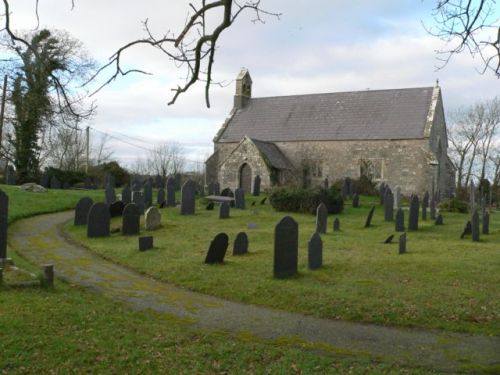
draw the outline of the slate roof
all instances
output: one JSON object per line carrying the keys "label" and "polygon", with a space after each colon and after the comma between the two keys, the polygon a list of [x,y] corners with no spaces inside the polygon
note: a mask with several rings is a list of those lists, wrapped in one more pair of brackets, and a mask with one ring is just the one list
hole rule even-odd
{"label": "slate roof", "polygon": [[259,151],[270,165],[278,169],[294,169],[288,159],[284,156],[282,152],[274,143],[261,141],[262,140],[250,139],[255,145]]}
{"label": "slate roof", "polygon": [[244,108],[237,110],[217,140],[219,142],[238,142],[245,136],[265,141],[330,140],[358,140],[395,139],[418,139],[424,137],[424,130],[432,99],[433,87],[414,88],[333,93],[259,98],[250,98]]}

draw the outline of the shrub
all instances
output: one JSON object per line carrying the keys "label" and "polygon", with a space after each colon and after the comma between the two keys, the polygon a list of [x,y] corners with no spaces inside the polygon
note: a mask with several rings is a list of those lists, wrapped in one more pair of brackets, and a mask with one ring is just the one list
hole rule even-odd
{"label": "shrub", "polygon": [[468,211],[468,203],[465,201],[455,197],[442,201],[439,205],[440,211],[454,212],[467,213]]}
{"label": "shrub", "polygon": [[344,203],[338,188],[334,186],[327,189],[323,188],[312,188],[282,187],[273,189],[269,197],[270,202],[273,208],[279,211],[310,213],[315,214],[317,206],[322,202],[327,206],[328,212],[336,214],[342,212],[344,205]]}

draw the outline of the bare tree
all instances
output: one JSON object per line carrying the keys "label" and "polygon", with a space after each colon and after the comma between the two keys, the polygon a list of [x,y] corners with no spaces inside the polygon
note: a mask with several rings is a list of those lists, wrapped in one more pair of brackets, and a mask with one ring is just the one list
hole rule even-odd
{"label": "bare tree", "polygon": [[483,180],[486,176],[487,165],[492,160],[490,159],[492,148],[496,139],[497,132],[500,127],[500,102],[499,98],[495,98],[492,100],[484,103],[485,116],[482,128],[482,135],[479,142],[479,153],[481,160],[481,165],[480,180]]}
{"label": "bare tree", "polygon": [[95,165],[99,165],[111,161],[114,152],[109,145],[110,137],[107,133],[102,133],[97,139],[96,141],[92,143],[91,150],[91,163]]}
{"label": "bare tree", "polygon": [[165,177],[169,175],[173,175],[181,172],[185,163],[184,150],[180,143],[166,143],[156,146],[150,152],[146,160],[147,169],[149,173],[159,175]]}

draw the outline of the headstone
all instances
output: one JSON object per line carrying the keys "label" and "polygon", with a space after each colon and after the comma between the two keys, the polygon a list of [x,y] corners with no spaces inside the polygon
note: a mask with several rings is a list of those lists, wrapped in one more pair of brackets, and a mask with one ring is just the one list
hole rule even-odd
{"label": "headstone", "polygon": [[82,197],[78,202],[75,209],[74,226],[81,225],[86,225],[87,223],[88,213],[90,209],[90,208],[93,204],[94,203],[92,199],[88,197]]}
{"label": "headstone", "polygon": [[132,196],[132,203],[134,203],[137,207],[141,215],[144,214],[145,205],[144,204],[144,197],[142,192],[138,191],[133,191]]}
{"label": "headstone", "polygon": [[472,237],[472,241],[477,242],[480,240],[479,215],[477,211],[477,209],[475,209],[472,215],[471,221]]}
{"label": "headstone", "polygon": [[105,176],[105,181],[104,185],[107,186],[109,185],[110,186],[113,188],[115,188],[116,184],[116,181],[114,176],[109,174]]}
{"label": "headstone", "polygon": [[[235,194],[233,192],[230,188],[226,188],[221,191],[220,195],[223,196],[234,198],[235,196]],[[230,204],[231,207],[235,207],[235,201],[231,201]]]}
{"label": "headstone", "polygon": [[161,226],[161,214],[158,208],[153,206],[151,206],[146,210],[145,217],[145,229],[148,230],[155,230],[160,228]]}
{"label": "headstone", "polygon": [[224,259],[227,250],[228,244],[228,237],[226,233],[218,233],[215,237],[211,242],[205,259],[205,263],[210,264],[218,263],[222,263]]}
{"label": "headstone", "polygon": [[316,213],[316,232],[321,233],[326,233],[327,229],[327,220],[328,210],[325,204],[324,203],[320,203],[317,208]]}
{"label": "headstone", "polygon": [[191,215],[195,213],[195,200],[196,188],[195,184],[192,180],[188,179],[184,184],[181,189],[181,215]]}
{"label": "headstone", "polygon": [[143,188],[144,196],[144,204],[146,209],[152,206],[153,201],[152,188],[152,184],[150,179],[148,179],[144,185],[144,190]]}
{"label": "headstone", "polygon": [[235,191],[234,198],[235,196],[235,208],[240,209],[245,209],[245,201],[244,190],[241,188],[237,188]]}
{"label": "headstone", "polygon": [[53,189],[61,189],[61,183],[57,178],[56,176],[52,176],[50,180],[50,188]]}
{"label": "headstone", "polygon": [[207,208],[205,209],[210,211],[214,209],[214,202],[209,202],[206,207]]}
{"label": "headstone", "polygon": [[52,264],[47,264],[43,265],[43,281],[44,287],[52,288],[54,285],[54,265]]}
{"label": "headstone", "polygon": [[308,243],[308,268],[312,270],[319,269],[322,265],[322,261],[323,245],[321,237],[316,231],[311,237]]}
{"label": "headstone", "polygon": [[153,248],[153,236],[142,236],[138,238],[139,244],[139,251],[146,251]]}
{"label": "headstone", "polygon": [[422,200],[422,220],[427,220],[427,210],[429,206],[429,195],[428,191],[426,191]]}
{"label": "headstone", "polygon": [[122,192],[121,200],[125,205],[131,203],[132,201],[132,196],[130,188],[128,184],[127,184],[123,187]]}
{"label": "headstone", "polygon": [[375,208],[375,206],[373,206],[369,212],[369,213],[366,220],[365,224],[365,228],[366,228],[370,227],[374,212]]}
{"label": "headstone", "polygon": [[387,188],[386,191],[384,199],[384,220],[387,221],[393,221],[394,219],[394,197],[392,192],[390,188]]}
{"label": "headstone", "polygon": [[157,203],[158,205],[162,205],[165,200],[165,190],[163,188],[159,188],[157,194]]}
{"label": "headstone", "polygon": [[130,203],[125,206],[123,211],[122,220],[122,235],[134,235],[139,234],[140,230],[140,217],[141,213],[139,209],[135,203]]}
{"label": "headstone", "polygon": [[413,195],[411,198],[410,205],[409,217],[408,228],[410,230],[418,230],[419,208],[419,200],[417,195]]}
{"label": "headstone", "polygon": [[259,175],[257,175],[256,177],[255,175],[253,186],[253,194],[254,196],[258,196],[260,195],[260,191],[261,179]]}
{"label": "headstone", "polygon": [[333,229],[334,233],[336,231],[340,231],[340,222],[338,218],[335,218],[335,219],[333,223]]}
{"label": "headstone", "polygon": [[109,205],[109,207],[110,217],[113,218],[114,217],[118,217],[122,216],[125,205],[122,201],[116,201]]}
{"label": "headstone", "polygon": [[345,200],[348,198],[350,190],[349,181],[351,181],[347,178],[345,178],[342,186],[341,193],[343,200]]}
{"label": "headstone", "polygon": [[169,177],[166,184],[167,190],[167,207],[174,207],[176,206],[175,195],[175,179],[171,177]]}
{"label": "headstone", "polygon": [[90,209],[88,214],[87,225],[87,237],[91,238],[96,237],[102,237],[109,236],[110,230],[110,218],[109,207],[104,203],[97,202],[93,204]]}
{"label": "headstone", "polygon": [[432,197],[430,201],[430,216],[431,220],[435,220],[436,218],[436,202],[435,197]]}
{"label": "headstone", "polygon": [[399,254],[403,254],[406,253],[406,233],[403,233],[399,238]]}
{"label": "headstone", "polygon": [[226,219],[230,217],[230,206],[228,202],[224,202],[220,204],[219,213],[219,218],[222,219]]}
{"label": "headstone", "polygon": [[358,193],[354,193],[352,201],[352,207],[355,208],[359,208],[359,195]]}
{"label": "headstone", "polygon": [[16,171],[11,167],[13,166],[8,166],[6,173],[6,180],[5,182],[9,185],[16,185],[17,176],[16,175]]}
{"label": "headstone", "polygon": [[385,196],[386,187],[385,183],[381,183],[379,187],[379,193],[380,205],[382,205],[384,204],[384,200]]}
{"label": "headstone", "polygon": [[394,235],[390,235],[384,242],[384,244],[388,244],[392,243],[392,241],[394,237]]}
{"label": "headstone", "polygon": [[8,206],[9,200],[7,194],[0,189],[0,260],[7,259],[7,238],[8,216]]}
{"label": "headstone", "polygon": [[265,197],[261,200],[260,204],[263,205],[266,203],[267,197]]}
{"label": "headstone", "polygon": [[114,202],[116,201],[116,196],[114,188],[112,185],[108,184],[105,189],[105,200],[106,204],[110,205]]}
{"label": "headstone", "polygon": [[404,218],[404,213],[402,209],[403,208],[399,208],[396,213],[395,224],[395,231],[398,232],[403,232],[405,231]]}
{"label": "headstone", "polygon": [[440,214],[439,213],[435,219],[435,225],[443,225],[443,216]]}
{"label": "headstone", "polygon": [[489,234],[489,227],[490,217],[489,212],[486,211],[483,216],[482,225],[482,233],[485,234]]}
{"label": "headstone", "polygon": [[298,224],[291,216],[286,216],[275,226],[274,251],[274,256],[273,273],[275,278],[285,278],[293,276],[297,273],[298,257]]}
{"label": "headstone", "polygon": [[42,186],[45,188],[49,188],[50,184],[50,182],[49,175],[45,172],[44,172],[41,177],[40,184]]}
{"label": "headstone", "polygon": [[396,210],[400,208],[401,206],[401,188],[398,186],[396,186],[394,196],[394,207]]}
{"label": "headstone", "polygon": [[324,183],[324,188],[327,189],[329,188],[329,182],[328,178],[325,178]]}
{"label": "headstone", "polygon": [[248,253],[248,237],[245,232],[239,232],[237,235],[233,245],[233,254],[234,256],[243,255],[247,253]]}
{"label": "headstone", "polygon": [[460,237],[462,239],[466,236],[464,235],[468,235],[472,233],[472,226],[471,221],[468,221],[465,225],[462,233]]}

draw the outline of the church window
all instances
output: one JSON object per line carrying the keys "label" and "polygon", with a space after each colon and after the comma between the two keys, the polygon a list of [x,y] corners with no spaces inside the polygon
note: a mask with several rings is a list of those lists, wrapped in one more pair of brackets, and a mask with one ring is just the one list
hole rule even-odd
{"label": "church window", "polygon": [[383,179],[383,159],[361,159],[360,162],[360,175],[368,178],[373,181],[379,181]]}

